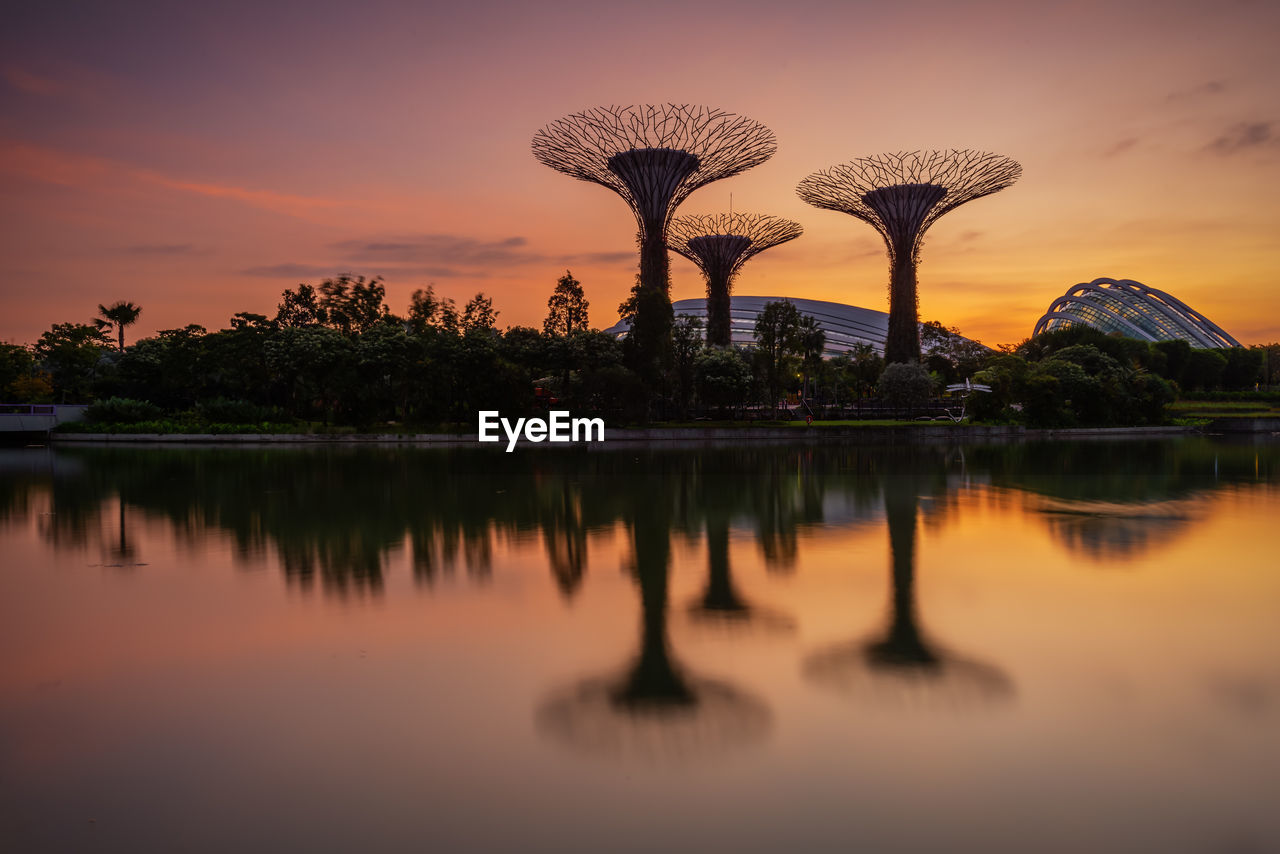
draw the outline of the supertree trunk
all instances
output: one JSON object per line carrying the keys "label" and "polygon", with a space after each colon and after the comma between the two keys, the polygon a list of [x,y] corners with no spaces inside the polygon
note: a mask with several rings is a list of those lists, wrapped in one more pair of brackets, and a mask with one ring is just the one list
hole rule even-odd
{"label": "supertree trunk", "polygon": [[725,276],[708,281],[707,295],[707,324],[706,341],[708,345],[726,347],[731,345],[731,324],[730,313],[731,303],[729,278]]}
{"label": "supertree trunk", "polygon": [[916,266],[925,233],[937,219],[961,205],[1004,189],[1021,177],[1021,165],[1004,156],[981,151],[951,150],[947,151],[903,152],[863,158],[811,174],[799,183],[797,191],[801,198],[812,205],[849,214],[873,226],[885,241],[890,261],[890,313],[885,350],[885,362],[918,362],[921,352],[918,327]]}
{"label": "supertree trunk", "polygon": [[695,190],[711,182],[735,175],[768,159],[777,149],[773,133],[757,122],[718,109],[670,104],[663,106],[602,107],[574,114],[552,123],[535,134],[531,147],[536,158],[551,168],[578,179],[600,184],[621,195],[635,215],[640,236],[640,272],[631,334],[632,362],[645,382],[646,394],[651,398],[670,344],[671,319],[667,228],[675,210]]}
{"label": "supertree trunk", "polygon": [[660,226],[656,228],[648,228],[640,237],[640,283],[642,289],[652,294],[663,294],[669,302],[670,280],[670,260],[665,236]]}
{"label": "supertree trunk", "polygon": [[740,212],[716,215],[697,215],[677,218],[672,222],[669,235],[669,248],[695,263],[703,273],[707,284],[707,344],[715,346],[729,346],[732,342],[731,307],[731,292],[735,276],[747,260],[764,250],[798,237],[804,231],[797,223],[774,216]]}
{"label": "supertree trunk", "polygon": [[900,252],[893,260],[890,271],[889,317],[885,349],[885,360],[886,364],[895,362],[916,363],[920,361],[921,353],[918,324],[916,263],[910,252]]}

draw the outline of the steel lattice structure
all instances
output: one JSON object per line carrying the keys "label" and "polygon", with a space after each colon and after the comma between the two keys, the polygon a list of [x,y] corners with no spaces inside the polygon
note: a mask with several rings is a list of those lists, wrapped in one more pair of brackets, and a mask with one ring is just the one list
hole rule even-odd
{"label": "steel lattice structure", "polygon": [[1008,187],[1021,176],[1021,165],[1005,156],[988,152],[962,150],[889,153],[863,158],[815,172],[801,181],[796,190],[803,200],[818,207],[846,213],[871,224],[885,241],[890,261],[889,316],[886,362],[918,362],[920,355],[918,324],[916,269],[925,231],[942,216],[961,205]]}
{"label": "steel lattice structure", "polygon": [[666,291],[669,280],[665,238],[674,211],[693,191],[713,181],[732,176],[767,160],[777,149],[775,134],[762,124],[739,115],[710,107],[670,104],[598,107],[557,120],[537,132],[532,140],[533,155],[545,165],[576,178],[600,184],[621,195],[636,216],[641,248],[641,287]]}
{"label": "steel lattice structure", "polygon": [[776,216],[747,213],[684,216],[673,219],[669,228],[668,242],[669,248],[696,264],[706,278],[708,323],[706,338],[708,345],[729,346],[731,342],[730,297],[733,280],[747,260],[764,250],[799,237],[804,231],[798,223]]}
{"label": "steel lattice structure", "polygon": [[1129,279],[1098,278],[1088,283],[1078,283],[1052,302],[1047,311],[1036,323],[1032,335],[1076,325],[1086,325],[1107,333],[1115,333],[1145,341],[1182,340],[1197,348],[1222,348],[1242,346],[1239,342],[1212,321],[1172,295]]}

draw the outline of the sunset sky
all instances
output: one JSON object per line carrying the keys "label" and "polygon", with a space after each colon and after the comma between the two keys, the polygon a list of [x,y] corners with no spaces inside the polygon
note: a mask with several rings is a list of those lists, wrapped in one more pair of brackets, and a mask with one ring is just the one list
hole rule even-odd
{"label": "sunset sky", "polygon": [[[804,2],[492,3],[6,2],[0,38],[0,290],[0,340],[27,344],[55,322],[90,320],[98,304],[128,299],[144,307],[131,339],[190,322],[221,329],[237,310],[274,314],[282,289],[345,272],[384,276],[392,310],[403,312],[414,289],[428,285],[462,303],[479,290],[493,296],[501,325],[540,325],[553,284],[567,267],[584,283],[594,327],[609,327],[636,274],[635,223],[622,200],[603,188],[568,178],[536,162],[528,147],[535,130],[567,114],[598,105],[671,102],[713,105],[757,119],[777,133],[779,153],[758,168],[694,192],[681,213],[742,209],[799,220],[806,234],[749,262],[734,292],[826,299],[886,310],[887,261],[879,238],[866,223],[801,203],[794,187],[807,173],[861,156],[904,149],[977,148],[1010,155],[1025,167],[1017,185],[948,214],[930,232],[920,270],[920,312],[992,345],[1022,340],[1053,297],[1096,277],[1132,278],[1174,294],[1248,344],[1280,340],[1280,2]],[[703,283],[692,263],[674,258],[672,299],[703,295]]]}

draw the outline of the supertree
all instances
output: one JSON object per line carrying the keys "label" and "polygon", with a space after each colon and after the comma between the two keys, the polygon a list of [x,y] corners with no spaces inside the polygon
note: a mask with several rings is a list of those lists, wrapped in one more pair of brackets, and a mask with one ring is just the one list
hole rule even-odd
{"label": "supertree", "polygon": [[595,108],[554,121],[534,134],[531,147],[537,160],[569,176],[603,185],[622,196],[636,216],[640,249],[639,281],[631,336],[639,352],[641,363],[654,360],[669,331],[671,320],[666,232],[675,210],[693,191],[713,181],[732,176],[767,160],[777,149],[775,137],[769,129],[756,121],[712,107],[667,104]]}
{"label": "supertree", "polygon": [[925,232],[937,219],[960,205],[1008,187],[1021,176],[1021,165],[1004,155],[967,150],[884,153],[817,171],[801,181],[796,191],[803,200],[818,207],[847,213],[872,225],[885,240],[890,261],[889,321],[885,352],[885,362],[917,362],[920,357],[916,269]]}
{"label": "supertree", "polygon": [[700,215],[677,217],[671,221],[668,243],[671,249],[699,266],[707,282],[707,344],[727,347],[731,342],[730,313],[730,291],[735,277],[747,260],[764,250],[796,238],[804,232],[801,226],[793,221],[765,214],[730,213],[715,215]]}

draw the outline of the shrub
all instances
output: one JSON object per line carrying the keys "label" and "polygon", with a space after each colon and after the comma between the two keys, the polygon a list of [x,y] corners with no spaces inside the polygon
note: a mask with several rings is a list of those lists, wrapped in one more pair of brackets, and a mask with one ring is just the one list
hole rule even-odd
{"label": "shrub", "polygon": [[278,409],[260,406],[249,401],[219,397],[199,402],[196,406],[196,413],[202,420],[212,423],[251,424],[260,422],[284,420],[282,414]]}
{"label": "shrub", "polygon": [[910,411],[927,405],[933,390],[933,382],[927,369],[919,363],[903,363],[890,363],[883,372],[877,385],[877,394],[892,406]]}
{"label": "shrub", "polygon": [[160,419],[162,413],[159,407],[147,401],[118,397],[112,397],[92,404],[86,410],[86,419],[91,422],[113,424],[132,424]]}
{"label": "shrub", "polygon": [[720,409],[731,407],[736,403],[747,398],[751,385],[751,370],[745,359],[734,349],[719,347],[709,347],[699,354],[695,362],[695,371],[697,391],[700,402],[705,406]]}

